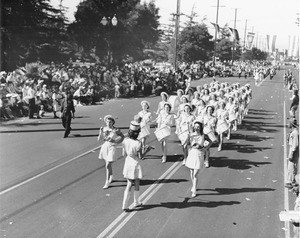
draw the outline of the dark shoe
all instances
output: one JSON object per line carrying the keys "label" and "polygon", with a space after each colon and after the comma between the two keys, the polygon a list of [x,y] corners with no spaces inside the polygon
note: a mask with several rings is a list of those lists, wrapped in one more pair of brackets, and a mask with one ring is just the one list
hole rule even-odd
{"label": "dark shoe", "polygon": [[41,119],[42,118],[38,116],[37,119]]}
{"label": "dark shoe", "polygon": [[291,183],[287,183],[286,182],[285,187],[290,189],[294,187],[293,186]]}

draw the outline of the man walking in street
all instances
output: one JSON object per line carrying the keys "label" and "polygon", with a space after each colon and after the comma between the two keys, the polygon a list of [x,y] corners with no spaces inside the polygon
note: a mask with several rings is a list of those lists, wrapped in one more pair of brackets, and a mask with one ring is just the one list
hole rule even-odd
{"label": "man walking in street", "polygon": [[61,110],[61,114],[62,124],[65,129],[64,137],[62,138],[65,138],[69,136],[71,129],[71,120],[75,118],[75,110],[73,101],[73,97],[71,93],[69,92],[67,92],[66,96],[62,101]]}

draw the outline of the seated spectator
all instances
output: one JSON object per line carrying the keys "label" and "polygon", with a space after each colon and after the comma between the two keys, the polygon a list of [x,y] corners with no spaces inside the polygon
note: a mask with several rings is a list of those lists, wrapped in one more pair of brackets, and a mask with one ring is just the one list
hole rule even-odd
{"label": "seated spectator", "polygon": [[88,87],[88,88],[86,92],[82,98],[84,104],[85,103],[87,105],[94,105],[95,103],[95,94],[94,89],[91,85],[89,86]]}
{"label": "seated spectator", "polygon": [[6,107],[5,109],[5,104],[1,98],[0,100],[0,106],[1,120],[6,120],[10,119],[10,117],[8,113],[7,112]]}
{"label": "seated spectator", "polygon": [[16,95],[12,95],[9,99],[9,107],[12,112],[13,116],[16,117],[22,117],[27,115],[25,111],[23,110],[22,103],[19,99],[19,96],[15,94]]}

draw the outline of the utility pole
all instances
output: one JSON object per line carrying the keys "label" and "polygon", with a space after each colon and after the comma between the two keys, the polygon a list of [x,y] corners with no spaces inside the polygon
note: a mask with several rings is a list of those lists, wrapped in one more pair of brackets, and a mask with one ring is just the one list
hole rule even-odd
{"label": "utility pole", "polygon": [[[300,64],[300,51],[299,47],[300,49],[299,43],[299,39],[297,43],[298,45],[298,85],[299,87],[300,77],[300,68],[299,70]],[[300,14],[298,13],[297,12],[297,17],[295,23],[299,29],[300,26]],[[298,175],[300,172],[300,166],[298,166]],[[299,32],[298,30],[298,34],[299,36]]]}
{"label": "utility pole", "polygon": [[224,6],[220,6],[219,4],[219,0],[217,0],[217,6],[213,6],[213,7],[217,7],[216,19],[215,26],[215,31],[214,46],[214,51],[213,62],[213,66],[215,66],[216,52],[217,35],[218,17],[219,13],[219,8],[222,7],[226,7]]}
{"label": "utility pole", "polygon": [[247,24],[247,18],[245,22],[244,36],[244,46],[243,47],[245,51],[246,48],[246,38]]}
{"label": "utility pole", "polygon": [[[233,42],[232,57],[232,64],[233,66],[234,58],[234,54],[236,43],[235,34],[234,37]],[[234,31],[236,28],[236,22],[237,12],[237,8],[235,8],[235,14],[234,27]]]}
{"label": "utility pole", "polygon": [[215,32],[214,47],[214,51],[213,62],[213,66],[215,66],[216,54],[216,49],[217,33],[218,18],[219,10],[219,0],[217,0],[217,7],[216,20],[215,25],[216,23],[215,28]]}
{"label": "utility pole", "polygon": [[180,13],[180,0],[177,0],[177,9],[176,14],[175,31],[175,41],[174,58],[174,70],[177,71],[177,52],[178,36],[179,29]]}

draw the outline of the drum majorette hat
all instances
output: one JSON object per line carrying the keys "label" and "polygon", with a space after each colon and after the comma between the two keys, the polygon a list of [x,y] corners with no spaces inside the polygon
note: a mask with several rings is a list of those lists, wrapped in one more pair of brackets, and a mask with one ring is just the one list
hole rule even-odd
{"label": "drum majorette hat", "polygon": [[164,95],[168,98],[169,97],[167,93],[165,92],[161,92],[160,96],[161,94],[161,96]]}
{"label": "drum majorette hat", "polygon": [[178,89],[177,92],[177,93],[180,92],[183,94],[184,94],[184,91],[182,89]]}
{"label": "drum majorette hat", "polygon": [[193,110],[192,105],[190,103],[186,103],[185,102],[184,107],[188,106],[190,109],[191,110]]}
{"label": "drum majorette hat", "polygon": [[198,95],[200,96],[200,93],[197,91],[195,91],[194,94],[195,96]]}
{"label": "drum majorette hat", "polygon": [[189,103],[189,99],[187,95],[183,95],[181,98],[181,101],[184,97]]}
{"label": "drum majorette hat", "polygon": [[115,120],[112,115],[107,115],[104,117],[104,121],[108,120],[109,119],[113,121],[114,123],[115,121]]}
{"label": "drum majorette hat", "polygon": [[210,105],[206,106],[206,113],[210,107],[211,108],[213,113],[215,109],[214,106]]}
{"label": "drum majorette hat", "polygon": [[164,106],[167,105],[168,105],[171,110],[172,108],[172,107],[171,103],[167,102],[166,103],[165,101]]}
{"label": "drum majorette hat", "polygon": [[200,121],[196,119],[197,120],[194,120],[192,124],[193,124],[193,128],[197,122],[198,123],[202,125],[203,128],[203,123]]}
{"label": "drum majorette hat", "polygon": [[135,121],[131,121],[129,128],[130,129],[133,131],[138,131],[140,128],[140,124],[139,123]]}
{"label": "drum majorette hat", "polygon": [[143,104],[147,104],[148,108],[150,108],[150,103],[148,101],[144,100],[141,102],[141,107]]}

